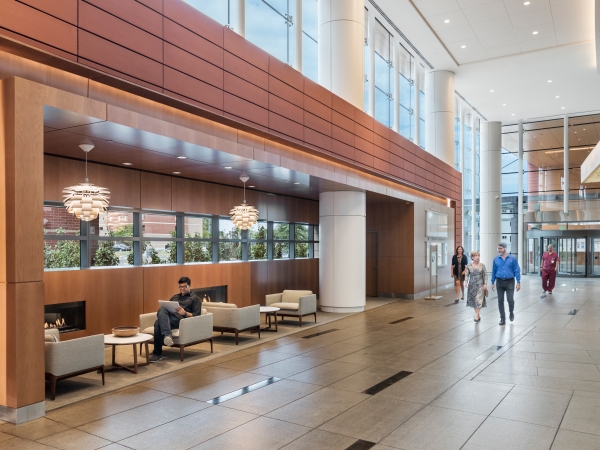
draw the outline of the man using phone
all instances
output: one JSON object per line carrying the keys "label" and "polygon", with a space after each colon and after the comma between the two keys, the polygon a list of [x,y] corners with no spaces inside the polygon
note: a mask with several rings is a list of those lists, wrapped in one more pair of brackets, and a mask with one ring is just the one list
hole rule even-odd
{"label": "man using phone", "polygon": [[163,345],[172,346],[173,342],[171,329],[178,329],[180,320],[189,317],[197,316],[201,314],[201,300],[195,295],[190,293],[191,281],[189,277],[181,277],[178,282],[179,286],[179,294],[175,294],[170,300],[179,304],[174,313],[161,306],[157,314],[157,319],[154,325],[154,349],[149,358],[150,362],[156,362],[162,360],[162,349]]}

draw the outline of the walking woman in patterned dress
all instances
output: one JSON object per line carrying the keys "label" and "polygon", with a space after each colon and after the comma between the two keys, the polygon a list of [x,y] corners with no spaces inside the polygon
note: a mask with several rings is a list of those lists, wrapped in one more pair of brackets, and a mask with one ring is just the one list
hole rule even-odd
{"label": "walking woman in patterned dress", "polygon": [[471,252],[472,263],[466,266],[465,275],[466,282],[464,287],[468,289],[467,298],[467,307],[472,307],[475,311],[475,322],[480,322],[480,309],[487,306],[486,304],[487,284],[487,273],[485,265],[480,262],[480,253],[476,251]]}

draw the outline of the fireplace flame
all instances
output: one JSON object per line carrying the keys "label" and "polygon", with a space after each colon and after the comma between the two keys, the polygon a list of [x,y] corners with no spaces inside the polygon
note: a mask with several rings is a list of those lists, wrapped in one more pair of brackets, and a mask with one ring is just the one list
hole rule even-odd
{"label": "fireplace flame", "polygon": [[44,328],[47,329],[57,328],[61,327],[66,326],[66,324],[64,318],[62,319],[58,319],[53,323],[44,322]]}

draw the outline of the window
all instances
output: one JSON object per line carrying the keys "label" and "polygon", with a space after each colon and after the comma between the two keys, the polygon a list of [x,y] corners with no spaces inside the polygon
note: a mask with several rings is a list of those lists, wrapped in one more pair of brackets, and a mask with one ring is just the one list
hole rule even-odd
{"label": "window", "polygon": [[402,46],[400,46],[398,63],[399,69],[399,131],[401,135],[414,142],[414,122],[413,118],[414,112],[415,95],[414,76],[414,57]]}
{"label": "window", "polygon": [[245,22],[246,39],[282,61],[291,64],[294,60],[292,37],[293,38],[291,27],[293,23],[288,0],[246,0],[245,16]]}
{"label": "window", "polygon": [[462,182],[463,186],[463,229],[464,235],[463,244],[465,252],[468,256],[473,249],[471,247],[472,225],[473,203],[472,168],[473,159],[472,142],[472,114],[470,110],[465,110],[463,114],[463,165],[463,178]]}
{"label": "window", "polygon": [[369,59],[369,37],[368,33],[369,29],[368,10],[366,7],[364,10],[364,41],[365,45],[363,54],[364,60],[364,111],[369,112],[369,66],[370,68]]}
{"label": "window", "polygon": [[426,136],[425,119],[426,115],[425,102],[425,69],[423,65],[420,65],[419,78],[419,118],[420,122],[419,135],[419,146],[424,149],[426,148]]}
{"label": "window", "polygon": [[460,104],[457,98],[455,98],[455,105],[454,112],[455,110],[454,135],[454,160],[455,168],[458,172],[462,171],[461,160],[460,135]]}
{"label": "window", "polygon": [[260,221],[246,231],[238,230],[227,216],[174,213],[167,214],[148,211],[110,209],[91,222],[81,222],[68,212],[62,205],[49,203],[44,206],[44,266],[46,270],[117,266],[121,267],[147,265],[227,262],[318,257],[318,226],[310,224]]}
{"label": "window", "polygon": [[184,0],[184,1],[221,24],[223,25],[227,25],[231,23],[230,16],[230,0]]}
{"label": "window", "polygon": [[383,26],[379,21],[375,21],[375,26],[375,119],[388,127],[392,127],[393,119],[393,111],[391,106],[392,94],[392,69],[391,44],[392,36]]}
{"label": "window", "polygon": [[318,83],[318,0],[303,0],[302,5],[302,71],[304,75]]}

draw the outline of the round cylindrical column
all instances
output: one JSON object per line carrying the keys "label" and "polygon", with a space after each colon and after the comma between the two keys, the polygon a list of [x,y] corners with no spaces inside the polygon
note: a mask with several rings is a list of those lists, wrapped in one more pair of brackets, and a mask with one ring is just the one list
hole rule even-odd
{"label": "round cylindrical column", "polygon": [[518,232],[517,236],[518,244],[518,260],[520,267],[524,267],[524,256],[525,252],[523,223],[524,219],[523,210],[524,195],[523,188],[523,154],[524,150],[523,141],[524,134],[523,127],[523,121],[519,119],[518,126],[518,200]]}
{"label": "round cylindrical column", "polygon": [[360,0],[319,0],[318,79],[320,84],[335,94],[362,110],[364,102],[364,23],[364,2]]}
{"label": "round cylindrical column", "polygon": [[564,121],[564,174],[563,178],[564,188],[563,211],[565,214],[569,214],[569,189],[570,185],[569,180],[569,120],[568,116],[564,116]]}
{"label": "round cylindrical column", "polygon": [[440,70],[426,73],[425,79],[426,139],[426,150],[453,168],[454,165],[454,72]]}
{"label": "round cylindrical column", "polygon": [[366,196],[364,192],[347,191],[321,192],[319,200],[319,253],[320,306],[322,311],[331,312],[359,312],[364,310],[366,298]]}
{"label": "round cylindrical column", "polygon": [[501,237],[501,122],[481,122],[480,195],[480,224],[481,260],[486,266],[491,275],[492,262],[497,253],[497,245]]}

